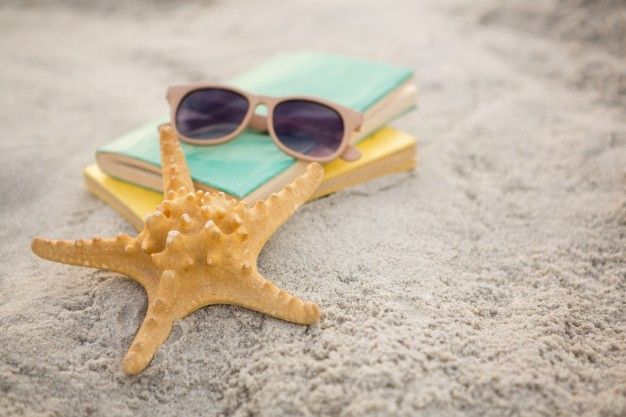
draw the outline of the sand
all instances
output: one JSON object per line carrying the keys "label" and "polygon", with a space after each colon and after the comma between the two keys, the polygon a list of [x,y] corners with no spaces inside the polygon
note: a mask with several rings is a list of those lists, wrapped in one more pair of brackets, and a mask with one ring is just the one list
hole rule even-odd
{"label": "sand", "polygon": [[[50,2],[6,3],[0,10],[0,323],[0,415],[59,416],[134,416],[196,415],[277,416],[590,415],[626,415],[626,8],[623,1],[575,1],[511,2],[481,1],[314,2],[273,0],[266,2],[204,2],[178,7],[172,2]],[[50,263],[35,257],[28,249],[33,236],[76,238],[133,231],[120,217],[84,189],[80,169],[93,161],[94,149],[130,129],[166,113],[164,86],[177,82],[226,79],[273,54],[303,48],[386,60],[415,68],[420,89],[420,108],[395,124],[421,138],[417,172],[391,176],[306,205],[273,237],[260,256],[260,270],[282,287],[323,307],[323,321],[307,329],[235,307],[217,306],[201,310],[175,325],[173,334],[144,373],[133,379],[122,374],[120,362],[147,307],[141,287],[112,273]]]}

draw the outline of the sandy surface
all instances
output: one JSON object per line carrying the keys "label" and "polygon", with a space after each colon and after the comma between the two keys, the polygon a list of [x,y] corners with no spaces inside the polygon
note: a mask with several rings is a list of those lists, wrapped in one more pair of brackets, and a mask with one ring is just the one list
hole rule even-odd
{"label": "sandy surface", "polygon": [[[0,415],[52,416],[272,415],[592,415],[615,416],[626,414],[626,8],[622,1],[505,2],[414,2],[274,2],[210,2],[175,8],[167,1],[149,7],[129,1],[115,7],[67,1],[65,6],[5,6],[0,9],[0,350]],[[272,54],[304,47],[385,60],[415,68],[420,88],[420,109],[397,124],[421,138],[419,169],[414,173],[389,177],[307,205],[274,236],[261,254],[260,269],[282,287],[320,304],[324,314],[321,324],[308,328],[277,321],[243,309],[220,306],[203,309],[179,323],[146,372],[134,379],[123,375],[119,364],[144,314],[146,303],[141,287],[115,274],[45,262],[29,252],[33,235],[71,239],[133,231],[119,216],[85,191],[80,172],[92,159],[96,147],[136,126],[165,113],[164,89],[169,83],[199,80],[223,80]]]}

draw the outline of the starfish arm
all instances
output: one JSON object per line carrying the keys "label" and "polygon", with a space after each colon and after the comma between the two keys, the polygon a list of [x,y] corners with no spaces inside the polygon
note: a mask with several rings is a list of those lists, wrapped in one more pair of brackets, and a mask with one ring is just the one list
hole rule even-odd
{"label": "starfish arm", "polygon": [[[306,302],[286,292],[267,280],[260,274],[256,271],[252,271],[230,296],[226,296],[227,303],[240,306],[290,322],[300,324],[308,325],[320,320],[320,310],[316,303]],[[206,304],[217,304],[215,302]]]}
{"label": "starfish arm", "polygon": [[123,371],[130,375],[135,375],[143,371],[151,361],[159,347],[166,341],[170,334],[175,320],[182,317],[179,315],[180,305],[175,303],[176,284],[176,276],[174,272],[170,270],[165,270],[161,277],[161,285],[159,286],[155,297],[149,297],[148,302],[148,308],[143,322],[122,362]]}
{"label": "starfish arm", "polygon": [[300,176],[290,184],[285,187],[279,192],[273,194],[265,200],[258,201],[250,211],[250,229],[254,231],[254,236],[251,236],[251,245],[259,252],[266,242],[282,224],[290,218],[299,206],[306,202],[319,186],[323,179],[324,173],[322,166],[316,163],[312,163],[307,166],[306,172]]}
{"label": "starfish arm", "polygon": [[163,186],[165,198],[170,199],[176,196],[176,193],[182,188],[185,193],[194,192],[194,186],[188,168],[186,161],[175,132],[171,125],[166,124],[159,127]]}
{"label": "starfish arm", "polygon": [[117,238],[105,239],[98,238],[72,241],[66,240],[49,240],[38,237],[34,238],[31,245],[32,251],[41,258],[72,265],[91,267],[109,270],[123,274],[134,280],[144,287],[148,293],[157,286],[158,281],[153,273],[154,268],[150,263],[147,256],[142,261],[140,251],[128,253],[134,247],[131,243],[135,240],[129,236],[121,234]]}
{"label": "starfish arm", "polygon": [[159,347],[166,341],[170,334],[173,326],[173,321],[165,315],[159,317],[155,314],[153,304],[148,309],[146,316],[133,341],[129,350],[122,361],[122,365],[124,372],[130,375],[135,375],[143,371],[151,361]]}

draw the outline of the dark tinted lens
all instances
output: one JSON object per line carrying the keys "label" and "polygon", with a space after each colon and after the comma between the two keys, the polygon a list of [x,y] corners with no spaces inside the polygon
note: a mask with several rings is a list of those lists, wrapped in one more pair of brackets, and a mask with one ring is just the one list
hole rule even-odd
{"label": "dark tinted lens", "polygon": [[281,103],[276,106],[273,113],[273,124],[276,135],[281,142],[288,148],[305,155],[322,158],[330,156],[339,149],[344,133],[344,125],[341,116],[334,110],[324,105],[304,100],[290,100]]}
{"label": "dark tinted lens", "polygon": [[222,89],[204,89],[194,91],[185,96],[180,103],[176,115],[176,127],[183,136],[196,139],[214,139],[224,137],[235,131],[242,123],[248,110],[249,105],[246,98],[235,92]]}

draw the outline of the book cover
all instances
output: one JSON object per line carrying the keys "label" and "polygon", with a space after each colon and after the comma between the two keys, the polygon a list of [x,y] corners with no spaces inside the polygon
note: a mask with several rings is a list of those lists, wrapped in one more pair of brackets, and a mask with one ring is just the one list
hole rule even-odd
{"label": "book cover", "polygon": [[[335,55],[303,52],[292,54],[280,55],[256,67],[247,73],[232,80],[229,84],[259,94],[275,96],[299,94],[317,96],[363,112],[373,108],[396,88],[412,78],[412,70],[381,63],[377,63]],[[182,144],[194,181],[225,192],[237,198],[243,198],[296,164],[296,160],[280,151],[267,134],[247,130],[233,140],[221,145],[204,147]],[[100,148],[97,153],[98,163],[105,154],[116,154],[160,168],[160,158],[157,136],[157,126],[165,119],[152,122]]]}
{"label": "book cover", "polygon": [[[357,162],[349,163],[341,160],[337,160],[324,164],[325,175],[323,182],[312,198],[317,198],[372,179],[379,176],[413,169],[416,163],[415,152],[416,140],[411,136],[390,127],[384,127],[357,145],[363,156]],[[137,229],[142,229],[144,216],[154,210],[155,206],[161,202],[163,198],[162,193],[138,186],[112,177],[103,172],[95,163],[85,168],[84,172],[87,188],[124,217]],[[248,203],[254,202],[243,199]]]}

